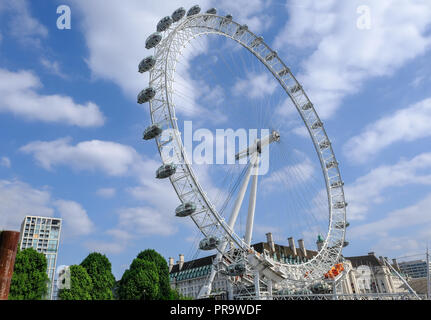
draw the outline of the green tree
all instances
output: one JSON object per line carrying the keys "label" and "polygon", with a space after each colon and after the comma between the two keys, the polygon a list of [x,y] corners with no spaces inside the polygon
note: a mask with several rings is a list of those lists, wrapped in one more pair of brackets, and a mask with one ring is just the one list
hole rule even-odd
{"label": "green tree", "polygon": [[92,281],[93,289],[90,294],[93,300],[113,300],[113,293],[112,291],[115,284],[115,278],[111,270],[111,264],[109,260],[106,256],[95,252],[90,254],[84,259],[80,265],[85,268]]}
{"label": "green tree", "polygon": [[70,289],[65,288],[59,290],[59,298],[62,300],[92,300],[92,296],[91,293],[93,289],[93,285],[92,280],[88,274],[85,268],[80,265],[71,265],[70,268]]}
{"label": "green tree", "polygon": [[171,300],[171,291],[169,277],[169,270],[168,265],[164,257],[154,250],[148,249],[143,251],[138,254],[137,258],[151,262],[152,262],[156,265],[159,278],[158,287],[159,285],[159,295],[156,299],[167,300]]}
{"label": "green tree", "polygon": [[169,300],[193,300],[193,298],[184,296],[179,293],[176,289],[170,289],[170,293]]}
{"label": "green tree", "polygon": [[158,283],[159,283],[158,269],[155,263],[145,260],[139,258],[135,258],[130,267],[123,275],[118,286],[117,293],[120,300],[155,300],[159,298],[160,292]]}
{"label": "green tree", "polygon": [[48,292],[49,279],[47,273],[47,262],[45,256],[32,248],[21,250],[18,249],[16,256],[14,268],[14,272],[12,277],[9,296],[9,300],[40,300],[44,298]]}

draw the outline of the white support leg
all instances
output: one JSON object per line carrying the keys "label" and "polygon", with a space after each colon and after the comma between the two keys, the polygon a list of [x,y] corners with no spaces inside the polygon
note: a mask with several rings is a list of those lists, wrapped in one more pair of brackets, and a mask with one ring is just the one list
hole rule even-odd
{"label": "white support leg", "polygon": [[[246,173],[244,180],[242,184],[231,215],[228,222],[228,225],[230,229],[229,233],[233,232],[234,227],[247,189],[252,171],[254,167],[252,161]],[[221,260],[222,256],[222,252],[224,252],[228,243],[228,239],[225,239],[222,243],[215,259],[214,258],[212,269],[207,284],[202,287],[199,293],[198,298],[202,298],[210,295],[213,281],[217,272],[217,268]]]}
{"label": "white support leg", "polygon": [[228,294],[228,300],[233,300],[233,287],[232,283],[228,280],[227,282]]}
{"label": "white support leg", "polygon": [[273,286],[273,281],[270,279],[267,280],[267,285],[269,297],[268,298],[269,300],[273,300],[272,294]]}
{"label": "white support leg", "polygon": [[248,245],[250,245],[252,237],[253,229],[254,218],[256,203],[257,186],[258,180],[259,158],[257,155],[256,159],[253,164],[254,170],[252,184],[250,193],[249,204],[247,220],[246,226],[245,241]]}
{"label": "white support leg", "polygon": [[255,294],[256,300],[260,300],[260,279],[259,272],[257,271],[255,271],[254,278]]}

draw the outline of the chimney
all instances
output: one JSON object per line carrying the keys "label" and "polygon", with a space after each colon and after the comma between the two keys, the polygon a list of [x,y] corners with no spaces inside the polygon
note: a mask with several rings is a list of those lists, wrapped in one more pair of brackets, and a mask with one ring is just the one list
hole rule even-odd
{"label": "chimney", "polygon": [[179,254],[179,260],[178,262],[180,272],[184,264],[184,256],[183,254]]}
{"label": "chimney", "polygon": [[269,246],[272,253],[275,252],[275,245],[273,239],[272,232],[271,234],[270,232],[266,234],[267,240],[267,242]]}
{"label": "chimney", "polygon": [[173,257],[169,257],[169,271],[170,273],[172,269],[174,264],[174,258]]}
{"label": "chimney", "polygon": [[318,237],[316,243],[318,251],[320,251],[322,248],[324,241],[321,235],[318,235]]}
{"label": "chimney", "polygon": [[394,268],[398,270],[399,271],[400,270],[397,260],[394,258],[392,259]]}
{"label": "chimney", "polygon": [[297,255],[295,243],[293,237],[289,237],[288,240],[290,249],[292,250],[293,254],[293,256],[296,256]]}
{"label": "chimney", "polygon": [[298,242],[299,247],[301,250],[305,258],[307,256],[307,252],[304,244],[304,240],[303,239],[299,239]]}

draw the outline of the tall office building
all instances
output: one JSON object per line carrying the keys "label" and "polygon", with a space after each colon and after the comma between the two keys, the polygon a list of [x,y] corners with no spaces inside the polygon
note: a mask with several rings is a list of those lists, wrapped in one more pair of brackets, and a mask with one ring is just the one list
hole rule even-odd
{"label": "tall office building", "polygon": [[52,300],[53,296],[53,291],[55,280],[55,274],[57,258],[61,229],[62,220],[59,218],[32,216],[26,216],[21,225],[20,244],[20,250],[32,248],[39,252],[44,254],[47,260],[47,273],[50,281],[47,298]]}
{"label": "tall office building", "polygon": [[[409,261],[401,262],[399,263],[399,267],[403,273],[404,273],[408,275],[412,278],[422,278],[427,277],[427,264],[426,260],[415,260],[413,261]],[[431,266],[430,269],[431,271]]]}

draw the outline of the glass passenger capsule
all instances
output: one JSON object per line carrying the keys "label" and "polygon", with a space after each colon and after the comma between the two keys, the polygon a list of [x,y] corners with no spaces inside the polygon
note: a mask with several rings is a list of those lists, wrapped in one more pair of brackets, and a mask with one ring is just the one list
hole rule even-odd
{"label": "glass passenger capsule", "polygon": [[211,14],[215,15],[217,13],[217,9],[215,8],[211,8],[206,11],[207,14]]}
{"label": "glass passenger capsule", "polygon": [[200,13],[201,9],[199,5],[196,5],[192,7],[188,10],[187,15],[188,16],[196,15],[196,14]]}
{"label": "glass passenger capsule", "polygon": [[319,120],[318,120],[312,124],[311,128],[313,129],[317,129],[323,126],[323,123]]}
{"label": "glass passenger capsule", "polygon": [[[211,8],[207,10],[206,13],[207,14],[215,15],[217,12],[216,8]],[[213,18],[211,17],[206,16],[202,19],[205,21],[210,20],[208,19]]]}
{"label": "glass passenger capsule", "polygon": [[302,90],[301,85],[297,84],[295,84],[290,90],[291,93],[295,93],[301,90],[301,88]]}
{"label": "glass passenger capsule", "polygon": [[185,8],[181,7],[179,8],[173,12],[172,17],[173,22],[177,22],[183,18],[185,16],[186,12]]}
{"label": "glass passenger capsule", "polygon": [[287,67],[283,69],[279,72],[278,73],[279,76],[282,77],[288,74],[289,73],[289,69]]}
{"label": "glass passenger capsule", "polygon": [[325,140],[319,144],[320,149],[322,150],[328,148],[330,146],[330,142],[327,140]]}
{"label": "glass passenger capsule", "polygon": [[162,133],[162,129],[160,125],[158,124],[153,124],[151,125],[145,129],[143,136],[144,141],[145,140],[149,140],[154,138],[158,136]]}
{"label": "glass passenger capsule", "polygon": [[343,182],[339,180],[340,181],[336,181],[332,183],[331,182],[331,187],[334,188],[340,187],[344,185],[344,182]]}
{"label": "glass passenger capsule", "polygon": [[228,276],[240,276],[244,274],[246,270],[246,267],[244,263],[236,263],[228,266],[226,271],[227,271]]}
{"label": "glass passenger capsule", "polygon": [[265,58],[265,60],[269,62],[270,61],[274,59],[276,56],[277,58],[277,51],[273,51],[269,53]]}
{"label": "glass passenger capsule", "polygon": [[302,106],[301,109],[305,111],[306,110],[308,110],[312,108],[313,106],[314,105],[310,102],[308,102]]}
{"label": "glass passenger capsule", "polygon": [[334,160],[331,161],[326,164],[326,168],[329,169],[330,169],[337,166],[338,164],[338,162]]}
{"label": "glass passenger capsule", "polygon": [[232,21],[232,16],[229,14],[228,14],[223,18],[222,18],[220,23],[220,27],[228,24]]}
{"label": "glass passenger capsule", "polygon": [[187,202],[182,204],[176,208],[175,213],[177,217],[186,217],[192,214],[196,211],[196,207],[195,203],[191,202]]}
{"label": "glass passenger capsule", "polygon": [[350,225],[350,223],[349,222],[343,223],[345,222],[338,222],[335,224],[335,228],[339,229],[343,229],[349,227]]}
{"label": "glass passenger capsule", "polygon": [[155,97],[156,92],[152,87],[148,87],[148,88],[142,90],[138,95],[138,103],[141,104],[145,103],[149,101]]}
{"label": "glass passenger capsule", "polygon": [[141,61],[139,65],[139,72],[142,73],[146,72],[150,70],[154,67],[156,63],[156,59],[152,56],[148,56]]}
{"label": "glass passenger capsule", "polygon": [[240,36],[245,33],[246,30],[248,30],[248,26],[245,24],[243,25],[238,27],[235,33],[235,36]]}
{"label": "glass passenger capsule", "polygon": [[347,207],[347,203],[343,201],[339,201],[335,203],[334,202],[333,208],[337,209],[341,209]]}
{"label": "glass passenger capsule", "polygon": [[202,239],[199,244],[199,249],[204,250],[211,250],[216,249],[219,244],[220,244],[220,240],[218,238],[214,237],[209,237]]}
{"label": "glass passenger capsule", "polygon": [[160,32],[167,30],[172,24],[173,23],[173,19],[169,16],[165,16],[167,17],[162,18],[157,25],[157,31]]}
{"label": "glass passenger capsule", "polygon": [[263,42],[263,37],[260,36],[260,37],[255,38],[252,42],[250,46],[252,47],[250,48],[255,48]]}
{"label": "glass passenger capsule", "polygon": [[146,49],[150,49],[153,48],[159,44],[162,38],[161,34],[157,32],[156,32],[152,34],[147,38],[145,45]]}
{"label": "glass passenger capsule", "polygon": [[176,165],[172,164],[165,164],[158,168],[156,172],[156,178],[161,179],[167,178],[175,174],[176,170]]}

